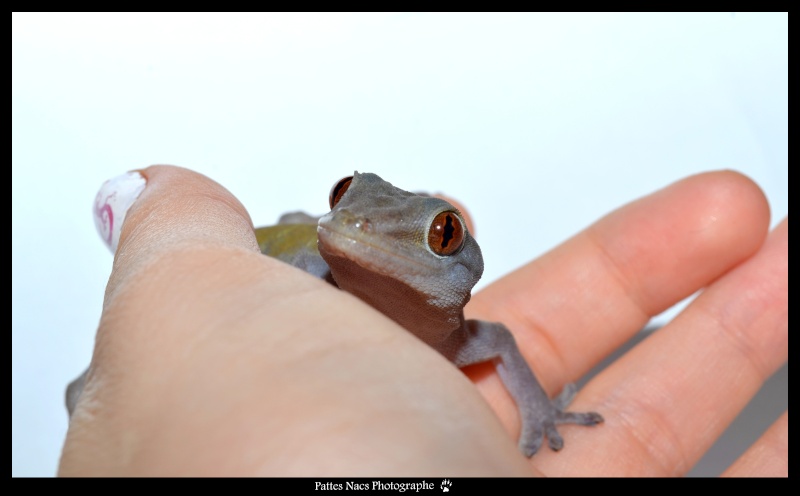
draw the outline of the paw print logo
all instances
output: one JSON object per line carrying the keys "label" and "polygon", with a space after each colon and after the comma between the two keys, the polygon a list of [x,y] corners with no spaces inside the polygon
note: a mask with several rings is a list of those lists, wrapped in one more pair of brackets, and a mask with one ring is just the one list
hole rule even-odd
{"label": "paw print logo", "polygon": [[443,492],[449,492],[450,488],[452,484],[450,480],[446,479],[445,479],[441,481],[441,486],[440,486]]}

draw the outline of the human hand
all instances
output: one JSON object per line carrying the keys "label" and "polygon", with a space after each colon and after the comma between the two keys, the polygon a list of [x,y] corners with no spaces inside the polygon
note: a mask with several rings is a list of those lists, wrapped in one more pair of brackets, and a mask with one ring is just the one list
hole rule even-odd
{"label": "human hand", "polygon": [[[762,193],[750,180],[735,172],[723,171],[692,176],[618,209],[555,249],[488,287],[473,298],[466,316],[488,320],[502,320],[515,334],[520,348],[552,396],[566,383],[573,382],[626,341],[652,317],[699,290],[706,288],[681,314],[600,373],[583,388],[570,410],[601,412],[606,423],[593,429],[562,425],[566,446],[562,453],[542,449],[531,461],[543,474],[556,475],[672,476],[688,472],[777,368],[788,359],[788,218],[768,234],[769,210]],[[788,411],[724,474],[733,476],[788,476]],[[515,409],[487,364],[467,372],[490,399],[507,427],[516,428]]]}
{"label": "human hand", "polygon": [[[788,222],[784,220],[762,247],[768,224],[768,206],[752,182],[730,171],[695,176],[618,210],[555,250],[478,293],[467,308],[468,317],[502,321],[514,332],[521,349],[551,393],[578,377],[644,325],[648,318],[700,288],[712,284],[683,314],[587,384],[571,409],[601,411],[607,423],[592,429],[562,426],[567,446],[558,455],[544,449],[529,461],[516,452],[516,409],[490,365],[467,370],[506,427],[507,433],[479,394],[452,365],[401,328],[355,298],[258,252],[247,212],[232,195],[207,178],[177,167],[152,167],[143,171],[148,185],[127,213],[108,286],[89,380],[71,422],[59,470],[61,475],[452,475],[668,475],[685,473],[772,371],[786,360],[788,347]],[[756,444],[758,452],[731,469],[738,475],[788,472],[788,413]]]}

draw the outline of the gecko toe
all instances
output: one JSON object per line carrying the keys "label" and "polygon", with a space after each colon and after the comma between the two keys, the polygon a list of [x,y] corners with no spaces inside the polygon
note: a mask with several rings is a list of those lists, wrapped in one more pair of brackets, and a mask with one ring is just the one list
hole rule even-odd
{"label": "gecko toe", "polygon": [[542,431],[536,430],[536,431],[525,433],[520,437],[519,446],[520,451],[527,457],[533,456],[540,448],[544,439],[544,435]]}
{"label": "gecko toe", "polygon": [[593,412],[577,413],[579,412],[559,412],[556,417],[555,423],[560,424],[574,424],[588,426],[596,425],[603,422],[604,418],[599,413]]}
{"label": "gecko toe", "polygon": [[558,451],[562,449],[564,444],[563,439],[556,429],[554,424],[550,424],[545,427],[548,440],[549,447],[554,451]]}

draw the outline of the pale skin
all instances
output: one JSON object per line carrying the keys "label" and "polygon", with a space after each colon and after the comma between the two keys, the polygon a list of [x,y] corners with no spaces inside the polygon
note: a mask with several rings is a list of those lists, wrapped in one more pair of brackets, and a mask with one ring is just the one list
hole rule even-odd
{"label": "pale skin", "polygon": [[[732,172],[712,172],[685,179],[613,212],[559,247],[477,293],[465,309],[468,318],[504,322],[514,334],[522,352],[551,395],[576,379],[636,332],[652,316],[700,288],[708,287],[680,316],[605,370],[582,389],[569,409],[601,411],[606,422],[596,427],[562,426],[565,448],[556,454],[545,448],[528,460],[515,447],[519,426],[517,409],[490,364],[465,369],[477,388],[439,354],[363,302],[317,279],[259,253],[247,212],[229,192],[206,177],[173,166],[145,168],[147,187],[128,212],[108,286],[89,378],[71,422],[59,470],[61,475],[553,475],[680,475],[688,471],[788,354],[788,219],[768,233],[769,211],[762,193],[749,179]],[[729,475],[788,475],[788,411],[728,470]]]}

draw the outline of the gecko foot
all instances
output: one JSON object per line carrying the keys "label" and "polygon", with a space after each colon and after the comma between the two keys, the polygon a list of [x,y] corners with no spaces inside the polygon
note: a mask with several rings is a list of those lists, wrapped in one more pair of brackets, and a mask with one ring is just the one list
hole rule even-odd
{"label": "gecko foot", "polygon": [[549,447],[554,451],[558,451],[563,448],[564,442],[555,425],[560,424],[574,424],[586,426],[592,426],[605,421],[599,413],[593,412],[580,413],[576,412],[565,412],[564,410],[575,396],[577,389],[574,384],[567,384],[561,394],[551,401],[547,412],[543,416],[541,411],[534,417],[528,417],[523,420],[523,430],[520,437],[519,448],[529,458],[538,451],[547,436]]}

